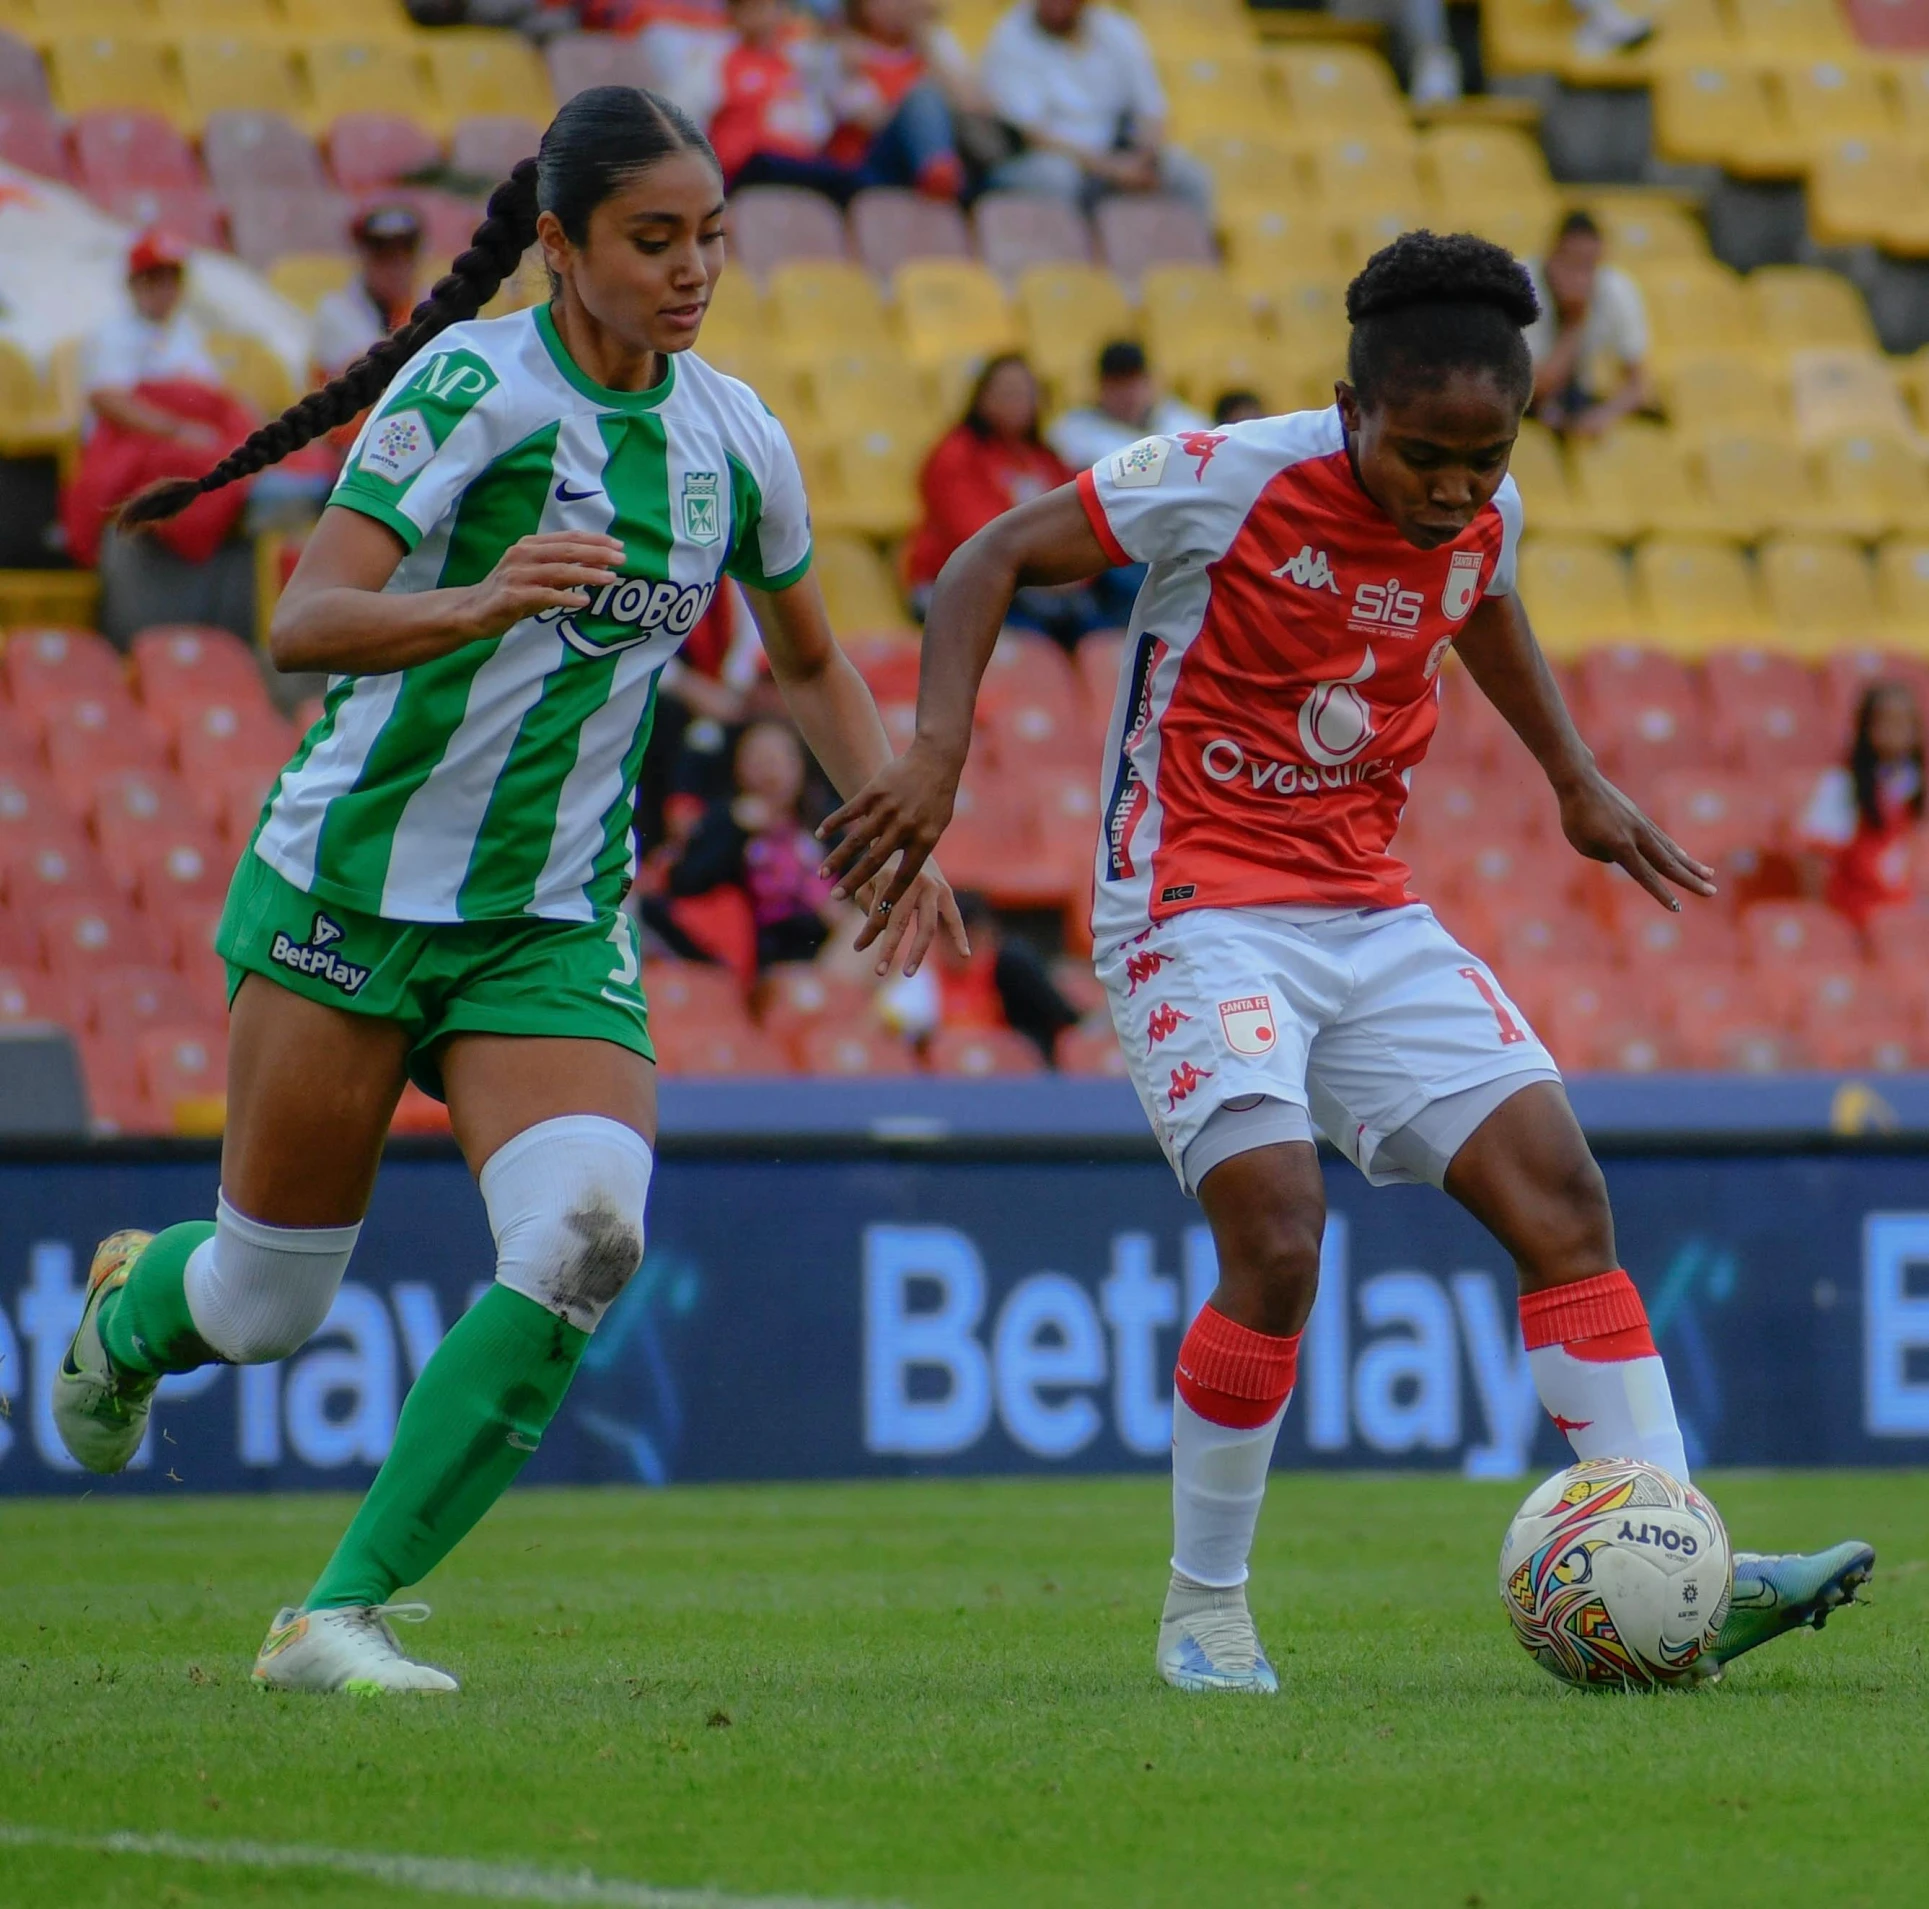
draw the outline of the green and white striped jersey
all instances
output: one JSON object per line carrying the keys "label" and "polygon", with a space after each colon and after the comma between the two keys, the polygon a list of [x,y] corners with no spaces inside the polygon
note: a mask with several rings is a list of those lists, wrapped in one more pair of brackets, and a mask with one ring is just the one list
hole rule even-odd
{"label": "green and white striped jersey", "polygon": [[320,718],[277,783],[254,841],[254,852],[295,886],[342,906],[405,921],[456,921],[521,916],[585,921],[616,906],[634,873],[630,815],[660,672],[730,575],[758,589],[783,589],[806,574],[811,554],[808,510],[796,458],[780,426],[748,388],[684,352],[654,389],[630,394],[596,386],[568,356],[545,308],[449,328],[405,365],[355,441],[331,500],[388,524],[409,548],[386,588],[410,592],[478,582],[522,535],[562,530],[607,531],[627,547],[621,578],[579,612],[547,612],[414,669],[333,680]]}

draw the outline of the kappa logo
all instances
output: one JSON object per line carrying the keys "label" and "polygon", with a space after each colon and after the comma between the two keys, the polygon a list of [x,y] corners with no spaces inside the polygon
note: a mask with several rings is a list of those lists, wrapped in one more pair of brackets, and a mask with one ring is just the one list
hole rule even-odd
{"label": "kappa logo", "polygon": [[1198,1088],[1203,1081],[1212,1077],[1213,1070],[1200,1069],[1191,1062],[1186,1062],[1171,1070],[1166,1101],[1166,1112],[1171,1113]]}
{"label": "kappa logo", "polygon": [[716,544],[721,536],[719,503],[720,477],[715,471],[685,473],[681,490],[680,505],[684,537],[688,542],[702,546]]}
{"label": "kappa logo", "polygon": [[1276,579],[1285,579],[1306,589],[1327,591],[1335,595],[1342,594],[1324,550],[1315,551],[1309,543],[1270,574]]}
{"label": "kappa logo", "polygon": [[1182,1025],[1191,1022],[1193,1017],[1169,1003],[1161,1003],[1153,1012],[1148,1021],[1148,1050],[1169,1038]]}
{"label": "kappa logo", "polygon": [[1177,441],[1185,454],[1195,459],[1195,482],[1202,482],[1207,465],[1211,462],[1219,446],[1227,440],[1223,432],[1193,431],[1182,434]]}
{"label": "kappa logo", "polygon": [[1140,986],[1148,982],[1165,968],[1173,964],[1174,958],[1163,952],[1154,950],[1127,956],[1126,969],[1128,984],[1128,996],[1135,995]]}
{"label": "kappa logo", "polygon": [[1161,482],[1172,447],[1172,441],[1163,437],[1147,437],[1117,452],[1111,459],[1109,473],[1112,483],[1119,488],[1155,487]]}
{"label": "kappa logo", "polygon": [[1461,551],[1452,555],[1441,598],[1441,610],[1450,620],[1459,621],[1469,613],[1478,595],[1483,558],[1479,552]]}
{"label": "kappa logo", "polygon": [[319,910],[315,915],[310,935],[305,943],[296,943],[284,932],[276,932],[269,951],[271,959],[294,972],[313,976],[351,996],[358,993],[368,978],[370,968],[344,960],[333,951],[333,944],[344,939],[345,929]]}
{"label": "kappa logo", "polygon": [[1226,1043],[1234,1054],[1251,1057],[1267,1055],[1274,1051],[1277,1041],[1275,1017],[1269,993],[1256,996],[1231,999],[1218,1003],[1218,1013]]}

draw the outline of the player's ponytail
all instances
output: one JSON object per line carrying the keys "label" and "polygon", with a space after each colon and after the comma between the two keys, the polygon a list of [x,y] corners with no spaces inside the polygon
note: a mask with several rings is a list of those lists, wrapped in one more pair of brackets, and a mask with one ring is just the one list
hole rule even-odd
{"label": "player's ponytail", "polygon": [[425,343],[454,324],[474,318],[516,269],[535,237],[539,211],[552,211],[573,244],[586,243],[590,213],[620,184],[675,151],[692,150],[717,163],[702,133],[672,102],[637,88],[591,88],[566,103],[544,134],[537,157],[521,161],[489,197],[485,217],[470,242],[401,328],[332,380],[259,429],[199,479],[169,479],[147,487],[122,505],[115,520],[124,529],[155,523],[179,513],[198,497],[277,463],[319,436],[349,421],[381,397],[393,377]]}
{"label": "player's ponytail", "polygon": [[1373,406],[1391,389],[1428,384],[1455,370],[1487,371],[1524,404],[1532,390],[1532,363],[1523,332],[1540,317],[1540,304],[1529,272],[1507,249],[1467,233],[1442,235],[1419,229],[1404,234],[1371,256],[1347,289],[1346,308],[1351,327],[1347,374],[1362,404]]}

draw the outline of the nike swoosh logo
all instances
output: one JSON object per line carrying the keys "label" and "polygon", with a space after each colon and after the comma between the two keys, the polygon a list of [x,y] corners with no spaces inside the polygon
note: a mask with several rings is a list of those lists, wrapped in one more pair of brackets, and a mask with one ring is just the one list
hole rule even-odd
{"label": "nike swoosh logo", "polygon": [[554,494],[556,501],[564,503],[589,500],[597,496],[597,491],[593,489],[578,491],[571,490],[566,480],[560,480],[557,485]]}

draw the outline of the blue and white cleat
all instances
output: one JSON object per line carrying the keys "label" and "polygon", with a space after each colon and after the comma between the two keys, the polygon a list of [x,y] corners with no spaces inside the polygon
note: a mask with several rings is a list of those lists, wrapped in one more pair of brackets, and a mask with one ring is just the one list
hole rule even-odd
{"label": "blue and white cleat", "polygon": [[1877,1558],[1873,1547],[1861,1541],[1847,1541],[1815,1554],[1735,1554],[1733,1594],[1713,1655],[1721,1665],[1796,1627],[1822,1628],[1830,1612],[1856,1600],[1856,1592],[1870,1581]]}
{"label": "blue and white cleat", "polygon": [[1172,1687],[1193,1692],[1226,1691],[1277,1695],[1278,1681],[1258,1639],[1243,1585],[1227,1588],[1203,1586],[1175,1571],[1172,1576],[1159,1628],[1157,1663],[1158,1674]]}

